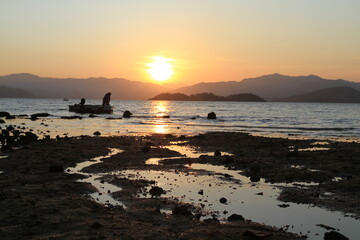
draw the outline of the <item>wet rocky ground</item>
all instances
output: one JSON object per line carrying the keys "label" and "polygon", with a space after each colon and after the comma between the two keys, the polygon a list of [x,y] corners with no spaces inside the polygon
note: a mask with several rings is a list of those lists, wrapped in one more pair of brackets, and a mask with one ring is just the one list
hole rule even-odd
{"label": "wet rocky ground", "polygon": [[[0,239],[7,239],[296,239],[301,238],[283,230],[269,227],[235,216],[222,224],[215,218],[210,218],[200,221],[200,217],[205,215],[202,209],[182,203],[175,199],[168,199],[161,189],[151,188],[153,182],[144,180],[133,180],[107,175],[103,175],[103,180],[121,187],[123,191],[112,193],[112,196],[125,204],[127,208],[100,205],[87,195],[96,191],[90,184],[77,182],[83,175],[67,174],[66,169],[76,164],[108,153],[110,148],[118,148],[125,151],[83,170],[90,173],[132,169],[149,169],[166,171],[170,167],[178,171],[195,171],[184,167],[184,163],[208,163],[227,166],[228,168],[241,171],[255,182],[264,179],[270,183],[297,182],[314,182],[319,184],[307,188],[285,187],[279,198],[285,202],[309,203],[331,209],[359,215],[359,174],[360,148],[358,143],[333,142],[321,143],[314,140],[296,140],[256,137],[241,133],[210,133],[202,135],[190,136],[155,135],[143,136],[60,138],[56,140],[36,141],[28,141],[18,145],[15,149],[6,149],[0,154],[8,157],[0,159],[0,199]],[[175,141],[183,141],[179,144],[194,146],[202,151],[214,152],[214,156],[207,155],[191,159],[170,159],[159,165],[145,165],[146,159],[179,156],[179,152],[171,151],[163,147]],[[139,198],[138,195],[153,195],[148,198]],[[316,146],[323,150],[312,151]],[[223,151],[234,155],[223,155]],[[161,209],[169,209],[166,214]]]}
{"label": "wet rocky ground", "polygon": [[[154,136],[149,138],[135,137],[125,137],[95,138],[89,137],[74,139],[63,139],[33,142],[14,150],[8,150],[0,154],[6,157],[0,158],[0,210],[0,239],[7,239],[232,239],[236,238],[245,239],[263,238],[268,239],[297,239],[297,237],[283,231],[244,220],[223,224],[216,221],[199,221],[192,210],[192,206],[183,205],[179,202],[158,198],[135,201],[133,194],[148,183],[144,182],[124,182],[125,187],[123,193],[117,193],[125,203],[129,203],[129,208],[125,210],[121,207],[106,207],[94,201],[87,195],[95,191],[91,185],[77,182],[83,176],[67,174],[66,168],[98,156],[105,155],[109,152],[109,147],[121,148],[129,151],[126,158],[120,163],[113,163],[111,168],[134,167],[142,164],[149,155],[159,156],[167,153],[155,150],[157,145],[164,144],[174,137]],[[166,204],[173,210],[169,215],[158,210]]]}

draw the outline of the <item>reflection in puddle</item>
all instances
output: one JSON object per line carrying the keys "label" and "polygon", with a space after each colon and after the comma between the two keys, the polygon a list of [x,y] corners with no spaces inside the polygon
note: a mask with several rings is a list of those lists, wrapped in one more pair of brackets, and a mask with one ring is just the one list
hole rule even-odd
{"label": "reflection in puddle", "polygon": [[118,187],[103,181],[99,180],[102,176],[109,174],[107,173],[103,173],[91,174],[81,171],[85,168],[90,166],[94,164],[100,163],[103,159],[108,158],[119,153],[123,152],[123,150],[111,148],[109,154],[104,156],[97,157],[87,161],[77,164],[74,168],[71,167],[66,170],[67,173],[72,174],[80,174],[88,177],[78,181],[80,182],[89,183],[99,191],[89,195],[95,200],[107,206],[121,206],[125,208],[124,204],[114,199],[111,195],[112,191],[113,192],[121,191],[122,189]]}
{"label": "reflection in puddle", "polygon": [[330,150],[330,148],[320,147],[308,147],[310,148],[298,149],[298,151],[325,151]]}
{"label": "reflection in puddle", "polygon": [[311,143],[311,145],[329,145],[330,143],[326,141],[319,141]]}
{"label": "reflection in puddle", "polygon": [[289,167],[297,169],[302,169],[312,172],[320,172],[320,170],[315,169],[305,168],[305,166],[303,165],[292,165]]}
{"label": "reflection in puddle", "polygon": [[312,147],[300,149],[295,148],[295,146],[289,146],[289,151],[291,152],[298,151],[302,152],[309,151],[326,151],[331,150],[331,148],[323,147]]}
{"label": "reflection in puddle", "polygon": [[[249,178],[241,174],[241,172],[227,169],[222,166],[217,166],[205,164],[192,164],[190,169],[197,170],[206,170],[210,174],[201,174],[197,171],[186,173],[175,171],[149,171],[129,170],[118,172],[124,177],[131,179],[144,179],[156,182],[156,185],[163,188],[167,192],[165,197],[180,199],[181,201],[203,207],[205,211],[214,213],[220,218],[224,219],[234,213],[243,215],[247,219],[273,226],[282,227],[291,232],[308,235],[309,239],[321,239],[327,230],[318,226],[319,223],[331,226],[337,229],[343,234],[351,239],[360,235],[360,221],[345,216],[339,212],[332,212],[313,206],[302,204],[287,203],[289,206],[285,208],[280,207],[283,202],[278,201],[277,198],[281,190],[278,186],[285,187],[305,187],[317,185],[319,183],[306,183],[300,182],[273,184],[267,183],[262,179],[256,183],[251,182]],[[180,154],[193,157],[198,157],[205,153],[194,153],[192,149],[182,146],[169,146],[168,149],[178,151]],[[169,159],[171,158],[163,158],[155,160],[147,161],[148,165],[154,163],[159,164],[159,160]],[[226,204],[219,203],[222,196],[228,200]]]}
{"label": "reflection in puddle", "polygon": [[[193,149],[188,147],[189,146],[173,145],[169,145],[171,146],[166,146],[167,149],[178,152],[182,155],[179,157],[175,157],[155,158],[151,158],[146,161],[146,164],[151,165],[159,165],[159,161],[163,160],[176,159],[180,159],[185,157],[190,158],[198,158],[203,155],[214,155],[214,152],[197,152]],[[222,152],[222,155],[228,155],[232,156],[232,154],[224,152]],[[182,142],[172,142],[173,144],[178,143],[184,143],[184,141],[180,141]]]}

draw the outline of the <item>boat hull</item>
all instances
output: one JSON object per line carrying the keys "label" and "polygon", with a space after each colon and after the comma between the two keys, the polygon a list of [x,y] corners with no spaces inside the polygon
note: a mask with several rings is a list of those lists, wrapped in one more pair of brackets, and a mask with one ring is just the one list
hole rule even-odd
{"label": "boat hull", "polygon": [[69,105],[69,110],[70,112],[83,113],[103,114],[112,114],[113,112],[113,107],[111,106],[93,105],[86,105],[82,106],[76,105]]}

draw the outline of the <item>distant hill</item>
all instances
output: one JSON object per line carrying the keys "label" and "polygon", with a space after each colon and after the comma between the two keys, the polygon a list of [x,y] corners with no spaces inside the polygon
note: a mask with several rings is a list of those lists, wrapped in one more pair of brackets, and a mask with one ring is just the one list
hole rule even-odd
{"label": "distant hill", "polygon": [[[352,82],[344,80],[327,80],[314,75],[304,76],[289,76],[277,74],[266,75],[255,78],[248,78],[241,81],[217,82],[201,83],[173,90],[160,85],[129,80],[121,78],[105,78],[101,77],[95,78],[55,78],[41,77],[30,74],[24,73],[22,74],[13,74],[5,76],[0,76],[0,86],[22,89],[35,97],[60,98],[89,98],[100,99],[108,92],[112,92],[112,99],[146,100],[160,93],[168,92],[172,93],[176,93],[180,92],[188,95],[200,93],[212,93],[215,95],[224,96],[235,95],[239,93],[251,93],[266,100],[270,100],[286,98],[296,95],[300,95],[328,88],[341,87],[350,87],[356,90],[360,90],[360,83]],[[20,93],[19,97],[23,97]]]}
{"label": "distant hill", "polygon": [[273,101],[286,102],[308,102],[331,103],[360,103],[360,91],[354,89],[349,87],[337,87],[333,88],[328,88],[305,94],[288,97],[288,98],[276,99]]}
{"label": "distant hill", "polygon": [[286,98],[294,95],[298,95],[327,88],[340,87],[338,86],[351,87],[357,90],[360,90],[360,83],[352,82],[344,80],[327,80],[314,75],[304,76],[289,76],[278,74],[272,74],[254,78],[248,78],[241,81],[217,82],[201,83],[177,89],[171,92],[181,92],[185,94],[193,94],[201,92],[211,92],[215,94],[226,96],[231,94],[235,94],[241,92],[250,92],[259,96],[267,100],[272,100],[276,98]]}
{"label": "distant hill", "polygon": [[255,95],[250,93],[246,93],[230,95],[226,97],[216,95],[212,93],[205,93],[195,94],[188,96],[184,94],[180,93],[161,93],[150,99],[148,100],[163,100],[184,101],[231,101],[252,102],[264,102],[265,100]]}
{"label": "distant hill", "polygon": [[24,90],[16,88],[12,88],[1,86],[0,87],[0,98],[32,98],[35,96],[30,93]]}
{"label": "distant hill", "polygon": [[155,84],[136,81],[132,81],[121,78],[105,78],[101,77],[97,78],[53,78],[41,77],[34,75],[25,73],[23,74],[13,74],[5,76],[0,76],[0,85],[13,88],[20,88],[29,92],[36,97],[59,98],[89,98],[100,99],[108,92],[112,92],[112,99],[118,99],[145,100],[155,95],[169,90],[166,88]]}

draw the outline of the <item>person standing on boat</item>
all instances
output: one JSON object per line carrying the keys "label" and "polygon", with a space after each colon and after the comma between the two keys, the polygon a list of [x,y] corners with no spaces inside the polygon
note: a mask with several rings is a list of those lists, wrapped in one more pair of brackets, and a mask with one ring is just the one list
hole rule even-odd
{"label": "person standing on boat", "polygon": [[109,106],[111,93],[109,92],[106,94],[105,95],[103,98],[103,101],[102,106]]}
{"label": "person standing on boat", "polygon": [[85,101],[85,98],[81,98],[81,102],[79,104],[80,107],[84,107],[86,99]]}

